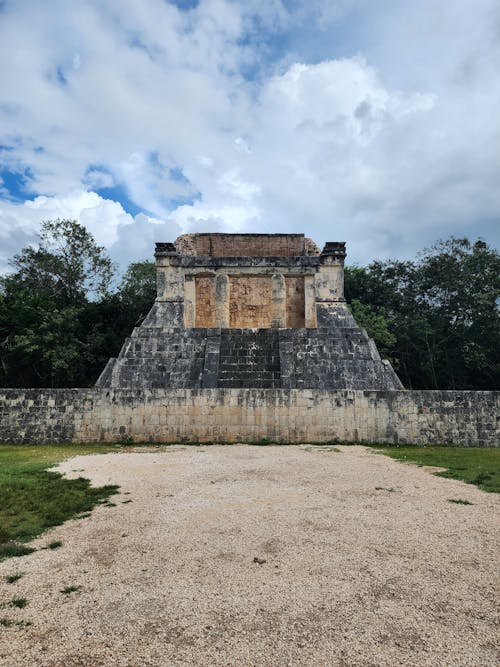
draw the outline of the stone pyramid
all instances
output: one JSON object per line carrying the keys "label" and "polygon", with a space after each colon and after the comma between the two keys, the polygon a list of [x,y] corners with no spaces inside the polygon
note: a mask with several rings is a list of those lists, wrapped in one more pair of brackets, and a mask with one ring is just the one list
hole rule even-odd
{"label": "stone pyramid", "polygon": [[326,243],[322,251],[302,234],[206,234],[181,235],[174,243],[156,243],[157,298],[145,320],[125,341],[118,357],[110,359],[95,386],[114,388],[195,388],[346,389],[395,390],[404,388],[389,362],[381,359],[374,342],[356,323],[345,301],[343,293],[343,270],[345,255],[345,243],[336,242]]}

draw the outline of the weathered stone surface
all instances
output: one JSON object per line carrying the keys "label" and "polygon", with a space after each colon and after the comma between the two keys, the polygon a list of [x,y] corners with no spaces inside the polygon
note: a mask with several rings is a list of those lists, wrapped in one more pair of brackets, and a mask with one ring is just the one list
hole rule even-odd
{"label": "weathered stone surface", "polygon": [[[346,320],[341,320],[343,325],[335,328],[299,329],[215,329],[217,336],[213,336],[214,329],[204,328],[189,329],[144,327],[136,328],[131,337],[126,340],[118,358],[109,362],[95,386],[121,388],[198,388],[206,386],[231,387],[330,389],[401,389],[401,385],[390,364],[381,360],[375,345],[361,328],[346,326]],[[211,377],[216,379],[216,384],[203,384],[203,369],[206,365],[212,369]],[[210,363],[206,358],[208,353],[210,340]]]}
{"label": "weathered stone surface", "polygon": [[230,275],[229,280],[230,300],[229,298],[230,319],[229,323],[231,328],[270,328],[273,320],[273,308],[272,304],[273,294],[273,276],[269,275],[239,276]]}
{"label": "weathered stone surface", "polygon": [[310,239],[306,249],[304,234],[264,234],[258,235],[250,234],[199,233],[181,236],[176,240],[175,245],[179,253],[188,255],[221,257],[266,256],[272,255],[281,256],[293,256],[304,255],[306,251],[314,253],[315,246],[311,247]]}
{"label": "weathered stone surface", "polygon": [[[181,388],[222,387],[360,389],[401,389],[402,385],[389,364],[381,360],[374,344],[357,325],[344,302],[343,289],[343,264],[345,256],[345,242],[327,243],[322,253],[302,235],[284,234],[191,234],[180,238],[173,244],[157,244],[158,297],[144,322],[125,343],[118,358],[110,362],[97,382],[97,386],[119,388]],[[207,348],[207,329],[219,329],[219,336],[212,336]]]}
{"label": "weathered stone surface", "polygon": [[286,305],[286,316],[284,326],[287,328],[302,328],[306,326],[305,321],[305,276],[285,276],[286,297],[285,301]]}
{"label": "weathered stone surface", "polygon": [[[93,389],[0,390],[0,442],[19,444],[62,442],[117,442],[125,440],[163,442],[194,441],[253,442],[264,438],[279,442],[321,442],[335,440],[364,443],[381,442],[498,447],[500,437],[500,392],[404,391],[389,362],[381,360],[374,342],[357,325],[343,298],[344,243],[328,243],[321,253],[301,235],[194,235],[184,235],[174,243],[156,244],[158,297],[143,323],[126,340],[118,357],[109,361]],[[238,251],[247,256],[225,256]]]}
{"label": "weathered stone surface", "polygon": [[500,443],[499,419],[500,407],[500,392],[446,391],[336,391],[239,388],[189,389],[93,389],[0,390],[0,442],[19,444],[60,442],[117,442],[125,440],[161,442],[197,441],[254,442],[264,438],[279,442],[322,442],[336,439],[347,442],[369,443],[380,442],[498,447]]}
{"label": "weathered stone surface", "polygon": [[195,325],[197,328],[214,327],[216,320],[216,288],[215,275],[195,275],[195,302],[196,306],[195,313]]}

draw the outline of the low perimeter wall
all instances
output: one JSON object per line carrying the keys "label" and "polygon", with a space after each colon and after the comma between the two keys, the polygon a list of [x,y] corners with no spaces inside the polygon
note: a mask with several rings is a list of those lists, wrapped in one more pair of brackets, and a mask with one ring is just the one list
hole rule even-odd
{"label": "low perimeter wall", "polygon": [[168,442],[191,441],[255,442],[265,438],[277,442],[321,442],[335,440],[364,443],[379,442],[499,447],[500,423],[500,392],[408,391],[338,391],[254,389],[142,390],[94,389],[0,389],[0,442],[19,444],[69,442],[96,442],[145,441]]}

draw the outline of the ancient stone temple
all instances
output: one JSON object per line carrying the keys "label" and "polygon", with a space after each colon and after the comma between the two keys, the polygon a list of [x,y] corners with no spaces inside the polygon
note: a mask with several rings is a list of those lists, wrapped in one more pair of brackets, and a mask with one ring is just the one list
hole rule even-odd
{"label": "ancient stone temple", "polygon": [[402,385],[389,362],[381,359],[374,342],[356,323],[344,299],[343,274],[345,242],[327,242],[322,251],[302,234],[236,234],[200,233],[181,236],[173,243],[156,243],[157,298],[144,322],[126,340],[118,357],[109,361],[97,383],[98,387],[121,388],[187,388],[362,389],[401,390]]}
{"label": "ancient stone temple", "polygon": [[126,340],[118,357],[110,360],[94,388],[50,389],[0,389],[0,441],[15,444],[69,442],[244,442],[323,443],[336,439],[343,442],[499,446],[500,392],[405,390],[388,362],[381,360],[374,343],[354,320],[343,297],[344,243],[327,243],[322,251],[301,234],[195,234],[181,236],[173,243],[156,244],[157,298],[142,325]]}

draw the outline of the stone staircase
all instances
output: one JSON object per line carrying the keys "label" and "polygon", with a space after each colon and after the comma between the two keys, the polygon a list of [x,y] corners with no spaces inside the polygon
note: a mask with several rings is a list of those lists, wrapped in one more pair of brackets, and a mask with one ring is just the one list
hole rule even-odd
{"label": "stone staircase", "polygon": [[363,329],[356,327],[352,317],[330,323],[328,327],[289,329],[220,329],[141,326],[126,340],[117,358],[110,360],[95,386],[119,388],[233,388],[306,389],[311,388],[327,390],[344,389],[401,389],[402,385],[390,364],[380,358],[376,346]]}
{"label": "stone staircase", "polygon": [[223,388],[281,388],[281,383],[279,343],[279,331],[275,329],[221,329],[217,387]]}

